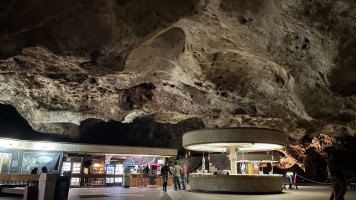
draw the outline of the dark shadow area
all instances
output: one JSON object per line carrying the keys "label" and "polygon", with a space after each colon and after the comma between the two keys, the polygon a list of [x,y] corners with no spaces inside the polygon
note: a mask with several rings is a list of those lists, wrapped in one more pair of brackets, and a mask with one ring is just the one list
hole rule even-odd
{"label": "dark shadow area", "polygon": [[123,123],[115,121],[105,122],[95,119],[88,119],[82,122],[80,129],[82,135],[76,140],[55,134],[41,133],[33,130],[26,120],[19,114],[13,106],[0,104],[0,137],[28,140],[38,140],[47,141],[68,142],[115,145],[137,146],[158,147],[174,148],[178,149],[180,154],[184,156],[185,152],[182,146],[182,137],[185,132],[205,128],[204,124],[200,119],[194,118],[181,121],[176,124],[162,123],[158,123],[149,118],[142,118],[134,120],[132,123]]}
{"label": "dark shadow area", "polygon": [[162,123],[158,123],[149,118],[141,118],[135,120],[131,123],[123,123],[115,121],[105,122],[100,122],[95,124],[91,127],[86,127],[81,134],[79,141],[84,143],[111,144],[120,145],[139,146],[158,147],[177,148],[182,155],[186,152],[182,147],[182,137],[185,132],[204,128],[204,123],[200,119],[194,118],[181,121],[176,124]]}
{"label": "dark shadow area", "polygon": [[[339,59],[335,60],[336,68],[329,74],[328,78],[330,82],[331,86],[331,91],[336,93],[342,96],[351,96],[356,94],[356,64],[356,41],[350,35],[350,38],[342,38],[340,42],[338,58]],[[352,35],[351,33],[348,34]]]}
{"label": "dark shadow area", "polygon": [[62,142],[69,142],[73,141],[70,138],[52,134],[47,134],[34,131],[28,123],[17,111],[14,106],[8,105],[0,104],[0,137],[12,138],[16,139],[29,140],[55,141]]}
{"label": "dark shadow area", "polygon": [[23,199],[23,195],[18,194],[14,194],[0,193],[0,197],[1,199],[14,200],[21,200]]}

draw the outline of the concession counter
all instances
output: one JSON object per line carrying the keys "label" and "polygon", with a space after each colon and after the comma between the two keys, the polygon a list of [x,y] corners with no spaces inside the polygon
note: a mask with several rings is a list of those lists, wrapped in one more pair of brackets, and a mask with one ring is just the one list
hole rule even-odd
{"label": "concession counter", "polygon": [[227,157],[229,165],[223,170],[217,170],[212,173],[206,173],[205,164],[202,167],[201,173],[192,173],[189,177],[191,190],[200,190],[222,192],[242,192],[265,193],[273,193],[282,191],[283,175],[273,173],[273,163],[279,162],[279,155],[275,154],[276,150],[283,149],[287,143],[287,138],[285,134],[278,130],[259,128],[243,128],[230,128],[220,129],[198,130],[188,132],[183,135],[183,147],[188,150],[208,152],[214,154],[220,154]]}

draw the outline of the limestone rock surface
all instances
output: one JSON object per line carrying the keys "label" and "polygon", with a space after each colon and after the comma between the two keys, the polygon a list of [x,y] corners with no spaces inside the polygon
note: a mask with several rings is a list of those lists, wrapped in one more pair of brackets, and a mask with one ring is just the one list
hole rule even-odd
{"label": "limestone rock surface", "polygon": [[275,128],[285,131],[291,142],[323,133],[334,135],[355,135],[356,131],[356,22],[356,2],[352,0],[269,1],[261,0],[191,0],[171,1],[157,0],[153,1],[139,0],[96,1],[42,0],[26,1],[8,0],[0,3],[0,82],[0,103],[13,105],[35,130],[41,132],[68,135],[73,138],[80,138],[86,128],[100,122],[113,121],[134,124],[136,119],[144,117],[161,124],[178,124],[182,121],[193,118],[200,122],[193,128],[205,128],[251,126]]}

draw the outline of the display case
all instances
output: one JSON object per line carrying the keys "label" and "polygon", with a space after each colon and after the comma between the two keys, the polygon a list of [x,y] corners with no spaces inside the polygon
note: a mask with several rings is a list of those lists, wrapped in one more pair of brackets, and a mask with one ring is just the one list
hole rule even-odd
{"label": "display case", "polygon": [[150,185],[157,185],[157,164],[152,164],[151,167],[150,181]]}
{"label": "display case", "polygon": [[71,178],[71,186],[80,186],[80,178]]}
{"label": "display case", "polygon": [[[81,174],[82,172],[82,157],[66,157],[68,158],[64,158],[62,165],[61,175],[68,174]],[[81,179],[76,177],[72,177],[74,178],[71,178],[71,186],[79,187],[80,185]]]}
{"label": "display case", "polygon": [[[115,170],[115,175],[123,175],[124,171],[124,166],[121,164],[117,164]],[[121,177],[116,177],[114,180],[115,183],[123,184],[122,183],[123,178]]]}
{"label": "display case", "polygon": [[[106,174],[113,175],[115,174],[115,165],[111,164],[107,164],[109,165],[106,165]],[[108,177],[110,178],[106,178],[106,184],[113,184],[114,182],[114,178]]]}

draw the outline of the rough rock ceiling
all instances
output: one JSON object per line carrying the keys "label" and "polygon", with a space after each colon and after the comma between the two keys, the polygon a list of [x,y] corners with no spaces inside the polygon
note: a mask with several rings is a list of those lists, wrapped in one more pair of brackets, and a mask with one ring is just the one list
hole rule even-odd
{"label": "rough rock ceiling", "polygon": [[119,122],[132,123],[134,119],[145,117],[159,123],[177,124],[191,118],[199,119],[196,128],[202,128],[201,121],[204,128],[247,126],[269,127],[283,130],[295,141],[321,133],[356,134],[356,128],[356,3],[352,0],[306,0],[302,1],[228,0],[192,0],[170,1],[160,0],[150,1],[142,0],[74,1],[40,0],[30,1],[8,0],[0,3],[0,99],[0,103],[13,105],[35,130],[42,132],[69,135],[73,138],[79,138],[84,126],[112,120]]}

